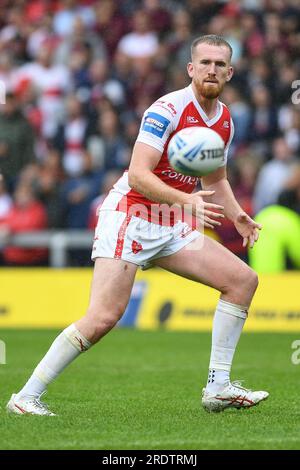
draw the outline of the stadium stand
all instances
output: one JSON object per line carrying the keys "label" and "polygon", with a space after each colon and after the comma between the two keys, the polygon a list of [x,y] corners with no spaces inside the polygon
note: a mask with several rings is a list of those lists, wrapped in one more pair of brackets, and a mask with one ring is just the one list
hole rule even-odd
{"label": "stadium stand", "polygon": [[[49,227],[48,248],[53,246],[53,233],[64,234],[64,240],[71,240],[68,230],[82,231],[83,246],[75,244],[76,250],[70,257],[62,256],[64,263],[75,265],[90,265],[86,239],[90,239],[91,210],[96,208],[95,200],[108,188],[104,188],[109,172],[119,172],[127,167],[141,117],[147,106],[161,95],[188,84],[185,66],[189,59],[189,44],[194,37],[211,33],[223,35],[232,45],[235,75],[221,98],[230,107],[235,123],[235,133],[229,161],[229,178],[241,204],[252,215],[270,204],[274,204],[289,191],[289,182],[300,156],[300,102],[297,81],[300,76],[300,5],[298,0],[231,0],[227,1],[129,0],[118,2],[111,0],[35,0],[28,2],[21,0],[1,0],[0,7],[0,79],[6,88],[6,104],[0,104],[0,223],[2,264],[27,265],[24,259],[7,260],[5,244],[23,240],[11,230],[9,222],[17,204],[16,195],[20,187],[32,196],[45,212],[45,225],[34,229]],[[230,225],[225,224],[217,233],[222,242],[242,258],[247,259],[247,253]],[[53,263],[53,256],[46,258],[44,254],[36,263]],[[289,209],[300,214],[299,203]]]}

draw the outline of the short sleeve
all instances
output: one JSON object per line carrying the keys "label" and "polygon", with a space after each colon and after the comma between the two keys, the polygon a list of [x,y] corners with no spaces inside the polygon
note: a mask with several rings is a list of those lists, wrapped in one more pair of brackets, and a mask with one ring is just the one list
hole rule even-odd
{"label": "short sleeve", "polygon": [[176,127],[175,119],[176,113],[174,113],[174,108],[172,108],[172,104],[162,100],[158,100],[146,110],[143,116],[139,133],[137,138],[137,142],[142,142],[147,144],[162,152],[169,137]]}

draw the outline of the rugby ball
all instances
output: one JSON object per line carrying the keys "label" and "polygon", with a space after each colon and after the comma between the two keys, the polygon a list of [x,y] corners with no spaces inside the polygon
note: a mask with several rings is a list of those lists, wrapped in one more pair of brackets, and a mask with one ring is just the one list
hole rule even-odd
{"label": "rugby ball", "polygon": [[223,140],[219,134],[210,128],[197,126],[182,129],[173,135],[169,142],[167,152],[170,165],[178,172],[186,175],[203,177],[216,170],[225,163],[224,149],[225,145]]}

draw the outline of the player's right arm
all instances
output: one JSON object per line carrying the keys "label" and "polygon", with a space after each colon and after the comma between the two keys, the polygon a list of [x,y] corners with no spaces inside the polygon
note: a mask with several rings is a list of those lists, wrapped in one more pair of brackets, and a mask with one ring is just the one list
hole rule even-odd
{"label": "player's right arm", "polygon": [[203,197],[213,195],[215,191],[199,191],[195,193],[189,194],[171,187],[165,183],[153,173],[161,157],[162,151],[138,140],[135,144],[131,161],[128,173],[128,181],[130,187],[156,203],[172,205],[178,205],[182,207],[191,207],[194,215],[203,220],[205,226],[212,228],[221,223],[213,218],[220,219],[223,215],[212,211],[217,210],[223,210],[222,206],[212,203],[204,202]]}

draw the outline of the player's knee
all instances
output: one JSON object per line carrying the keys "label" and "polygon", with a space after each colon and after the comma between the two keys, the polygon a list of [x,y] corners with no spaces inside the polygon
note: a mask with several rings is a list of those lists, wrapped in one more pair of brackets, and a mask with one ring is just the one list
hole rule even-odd
{"label": "player's knee", "polygon": [[246,265],[240,273],[239,272],[238,281],[238,285],[245,291],[254,294],[257,288],[258,284],[258,278],[257,273],[247,266]]}
{"label": "player's knee", "polygon": [[257,288],[259,283],[259,279],[257,273],[255,271],[251,270],[252,282],[252,286],[254,290],[254,292],[255,292]]}
{"label": "player's knee", "polygon": [[107,315],[103,315],[105,316],[100,317],[94,325],[95,330],[95,334],[99,336],[100,338],[104,334],[110,331],[116,324],[118,320],[116,317]]}
{"label": "player's knee", "polygon": [[93,326],[95,336],[99,337],[99,338],[111,330],[116,324],[122,316],[124,312],[125,308],[122,304],[119,305],[117,304],[112,307],[104,310],[88,309],[87,315],[89,318],[91,326]]}
{"label": "player's knee", "polygon": [[108,316],[104,316],[99,319],[94,319],[93,323],[89,325],[91,330],[91,335],[94,341],[92,342],[96,342],[98,341],[110,331],[114,327],[117,322],[114,318]]}
{"label": "player's knee", "polygon": [[249,290],[252,290],[254,294],[258,286],[258,277],[257,273],[250,268],[248,268],[247,272],[247,276],[248,280],[247,281],[247,285],[249,286]]}
{"label": "player's knee", "polygon": [[221,290],[222,293],[226,295],[233,295],[235,299],[235,297],[240,297],[240,296],[244,297],[245,294],[249,294],[253,296],[255,292],[258,285],[258,277],[256,273],[250,268],[246,264],[239,268],[241,269],[234,270],[231,277],[227,281]]}

